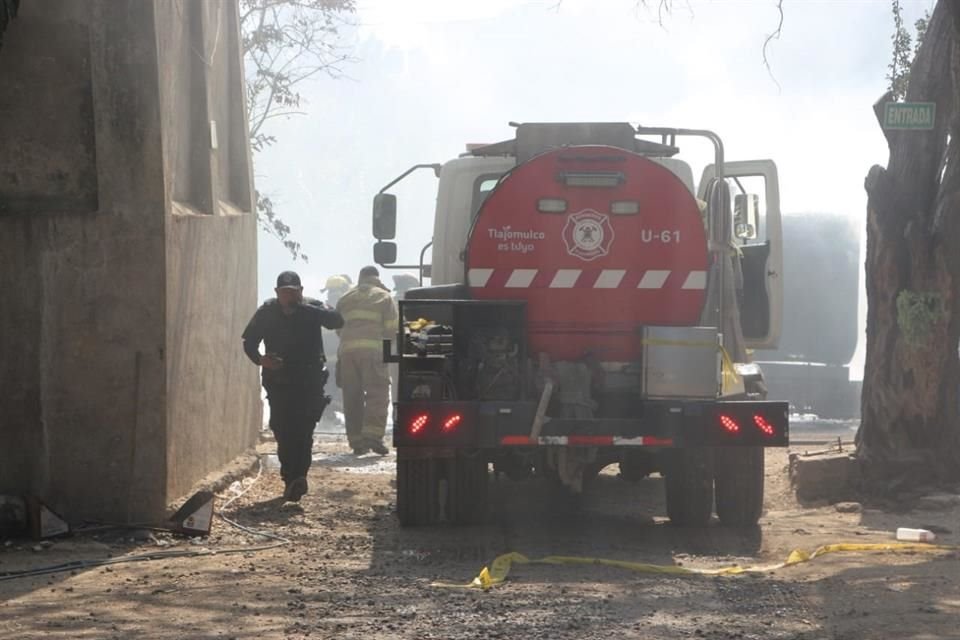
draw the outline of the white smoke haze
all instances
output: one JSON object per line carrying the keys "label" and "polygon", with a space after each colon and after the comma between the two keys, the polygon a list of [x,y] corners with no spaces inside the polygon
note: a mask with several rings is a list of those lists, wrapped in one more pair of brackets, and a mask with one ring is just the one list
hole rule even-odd
{"label": "white smoke haze", "polygon": [[[885,92],[892,20],[888,2],[822,1],[786,2],[782,36],[769,45],[770,72],[762,63],[762,44],[777,22],[774,0],[676,2],[675,12],[658,25],[656,11],[637,10],[634,0],[492,1],[482,2],[358,0],[356,27],[344,35],[358,61],[346,67],[346,79],[319,77],[303,88],[308,116],[274,122],[270,131],[279,142],[257,156],[258,188],[270,195],[311,262],[294,264],[277,240],[260,235],[260,298],[269,297],[276,272],[291,266],[302,273],[307,295],[317,296],[329,274],[355,273],[371,261],[370,204],[378,189],[415,163],[446,161],[462,152],[466,143],[498,141],[512,136],[508,121],[627,121],[639,124],[713,129],[725,140],[727,159],[773,158],[780,169],[782,207],[785,213],[821,212],[847,217],[861,233],[867,204],[862,181],[871,164],[886,164],[888,150],[870,107]],[[413,262],[431,235],[436,180],[426,171],[398,185],[400,260]],[[695,143],[682,153],[693,162],[695,174],[713,155],[705,144]],[[906,24],[911,25],[933,2],[903,2]],[[855,378],[862,367],[862,349],[852,360]]]}

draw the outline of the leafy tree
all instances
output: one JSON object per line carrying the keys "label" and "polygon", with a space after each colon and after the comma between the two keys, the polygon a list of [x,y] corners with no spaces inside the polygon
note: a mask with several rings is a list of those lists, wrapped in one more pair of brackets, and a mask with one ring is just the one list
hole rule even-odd
{"label": "leafy tree", "polygon": [[889,88],[895,100],[902,100],[906,94],[909,77],[909,69],[914,53],[911,47],[912,37],[904,25],[901,7],[899,0],[892,0],[891,4],[894,21],[894,32],[891,38],[892,43],[893,57],[888,67],[889,71],[887,78],[889,82]]}
{"label": "leafy tree", "polygon": [[888,73],[889,89],[892,93],[895,100],[903,100],[906,94],[909,77],[910,67],[918,52],[921,45],[931,16],[929,11],[914,23],[916,38],[914,39],[904,25],[900,0],[892,0],[891,7],[894,20],[894,33],[891,37],[893,54]]}
{"label": "leafy tree", "polygon": [[894,3],[895,29],[890,91],[874,106],[879,120],[886,103],[902,95],[909,102],[934,102],[935,118],[932,130],[884,130],[889,149],[887,167],[872,166],[864,184],[868,195],[866,279],[868,305],[866,358],[861,406],[862,420],[857,436],[857,454],[868,486],[881,491],[905,484],[950,482],[960,477],[960,357],[960,253],[955,244],[960,235],[960,120],[956,117],[960,99],[960,2],[939,0],[930,16],[917,23],[918,39],[913,60],[908,59],[910,40],[904,37],[898,6]]}
{"label": "leafy tree", "polygon": [[[340,30],[355,11],[355,0],[239,0],[242,41],[246,67],[246,88],[251,148],[256,153],[275,143],[276,139],[268,130],[269,123],[276,118],[303,115],[304,99],[299,91],[302,83],[318,75],[338,77],[342,74],[342,65],[351,59],[339,40]],[[292,239],[290,227],[277,215],[272,198],[258,191],[256,195],[257,216],[262,228],[282,242],[295,258],[307,259],[299,243]]]}

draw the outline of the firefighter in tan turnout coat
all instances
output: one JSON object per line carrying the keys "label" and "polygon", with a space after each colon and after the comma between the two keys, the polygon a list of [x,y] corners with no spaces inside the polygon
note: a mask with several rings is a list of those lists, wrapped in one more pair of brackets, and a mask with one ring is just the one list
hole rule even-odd
{"label": "firefighter in tan turnout coat", "polygon": [[341,298],[336,307],[344,319],[344,327],[339,331],[340,341],[336,373],[337,382],[343,391],[344,412],[348,442],[356,456],[371,451],[384,456],[388,451],[383,442],[388,412],[390,382],[387,365],[383,361],[382,340],[395,338],[397,334],[397,310],[388,288],[379,280],[379,272],[375,267],[367,266],[360,271],[358,284]]}

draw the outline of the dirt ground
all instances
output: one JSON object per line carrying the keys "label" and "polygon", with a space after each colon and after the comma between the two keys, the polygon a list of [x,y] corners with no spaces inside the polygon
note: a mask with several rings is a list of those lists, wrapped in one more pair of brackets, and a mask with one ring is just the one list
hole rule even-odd
{"label": "dirt ground", "polygon": [[[263,551],[243,551],[272,541],[247,534],[216,518],[210,538],[194,540],[143,531],[113,531],[77,536],[40,547],[26,541],[0,544],[0,574],[85,559],[118,558],[146,553],[200,552],[204,555],[120,564],[0,581],[0,638],[492,638],[791,638],[960,638],[960,554],[836,554],[760,576],[720,577],[654,575],[598,566],[516,566],[507,582],[487,591],[435,586],[437,582],[467,583],[499,554],[515,550],[532,557],[555,554],[701,567],[779,562],[794,548],[810,550],[828,542],[889,542],[896,526],[934,526],[945,544],[960,544],[960,506],[934,511],[840,513],[835,507],[800,508],[789,491],[786,451],[775,451],[767,457],[767,510],[758,529],[734,530],[716,524],[697,530],[675,528],[666,522],[659,477],[629,484],[609,468],[578,504],[557,501],[549,487],[536,483],[494,482],[495,508],[488,525],[469,528],[400,529],[393,514],[393,459],[353,458],[338,438],[318,441],[308,494],[299,505],[281,504],[277,471],[268,468],[225,513],[243,525],[289,539],[290,543]],[[236,494],[227,491],[219,504]]]}

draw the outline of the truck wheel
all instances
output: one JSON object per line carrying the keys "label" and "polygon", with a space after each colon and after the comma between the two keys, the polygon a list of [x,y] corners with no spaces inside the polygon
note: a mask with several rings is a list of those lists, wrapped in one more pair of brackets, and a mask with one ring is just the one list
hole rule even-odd
{"label": "truck wheel", "polygon": [[439,475],[436,461],[431,459],[399,459],[397,463],[396,492],[396,508],[401,526],[413,526],[433,524],[437,520],[439,509]]}
{"label": "truck wheel", "polygon": [[713,482],[714,478],[712,452],[708,449],[699,448],[695,449],[673,449],[665,452],[665,485],[667,513],[672,523],[681,526],[704,526],[709,522],[713,508]]}
{"label": "truck wheel", "polygon": [[459,456],[447,462],[449,494],[447,509],[447,517],[453,524],[476,524],[481,523],[486,519],[488,500],[488,464],[485,458],[478,456],[471,457]]}
{"label": "truck wheel", "polygon": [[764,496],[764,467],[765,449],[761,447],[728,447],[715,449],[715,486],[717,515],[724,525],[740,527],[756,526],[762,513]]}

